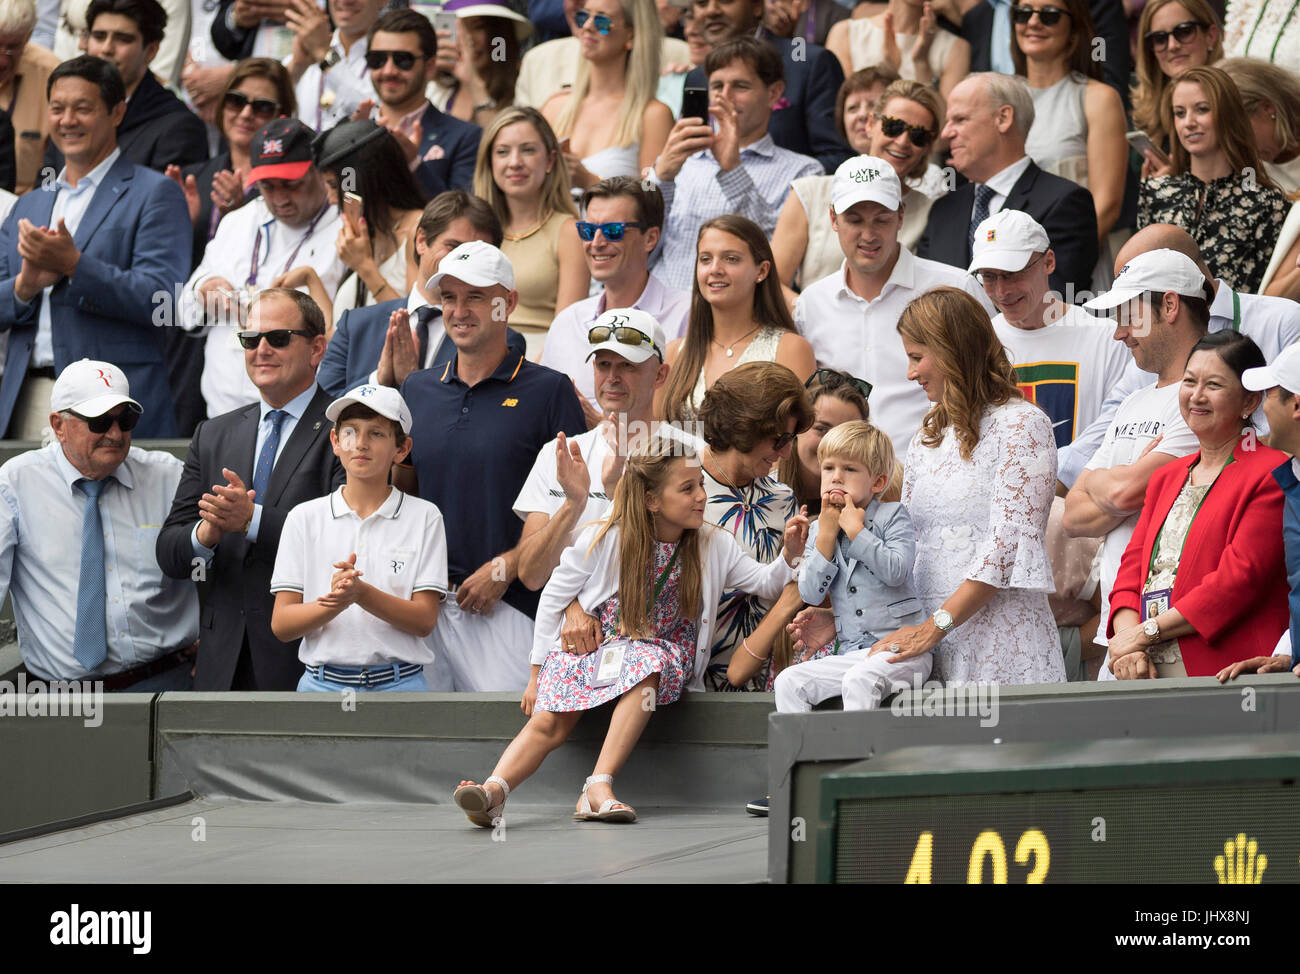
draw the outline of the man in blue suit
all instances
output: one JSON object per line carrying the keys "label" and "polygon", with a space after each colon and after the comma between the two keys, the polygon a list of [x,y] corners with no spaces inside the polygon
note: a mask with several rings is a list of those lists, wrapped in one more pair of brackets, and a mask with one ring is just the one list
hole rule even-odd
{"label": "man in blue suit", "polygon": [[191,247],[188,211],[181,189],[164,175],[127,162],[116,145],[116,128],[126,111],[125,88],[119,72],[110,62],[83,55],[57,66],[47,84],[51,137],[67,162],[56,182],[20,197],[0,231],[0,330],[9,334],[3,378],[0,382],[0,428],[20,437],[38,433],[49,410],[50,381],[70,363],[83,357],[114,362],[123,370],[145,411],[135,432],[143,438],[174,436],[174,417],[160,331],[153,324],[159,303],[166,305],[187,276]]}
{"label": "man in blue suit", "polygon": [[[414,369],[440,367],[455,356],[455,346],[447,337],[441,321],[440,296],[426,287],[441,259],[462,243],[477,239],[499,247],[504,235],[499,220],[486,202],[463,191],[448,191],[426,205],[416,230],[415,246],[420,268],[410,296],[344,312],[338,323],[317,373],[318,384],[336,399],[347,390],[372,381],[399,386]],[[392,313],[404,309],[415,326],[414,343],[393,329],[393,340],[388,339]],[[524,353],[526,344],[521,334],[507,328],[507,344],[513,352]]]}

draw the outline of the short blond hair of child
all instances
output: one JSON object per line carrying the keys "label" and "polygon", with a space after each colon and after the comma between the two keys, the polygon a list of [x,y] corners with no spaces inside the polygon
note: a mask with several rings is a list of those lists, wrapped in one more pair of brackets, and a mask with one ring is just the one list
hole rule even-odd
{"label": "short blond hair of child", "polygon": [[842,423],[828,431],[820,442],[817,455],[820,462],[831,456],[860,463],[873,475],[885,474],[892,477],[895,469],[895,453],[890,439],[883,431],[866,421],[859,420]]}

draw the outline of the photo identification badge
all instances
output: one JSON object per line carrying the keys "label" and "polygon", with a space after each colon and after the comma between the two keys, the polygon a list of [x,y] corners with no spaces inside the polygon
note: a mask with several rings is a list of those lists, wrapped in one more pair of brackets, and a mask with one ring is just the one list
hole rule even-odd
{"label": "photo identification badge", "polygon": [[598,659],[596,674],[589,684],[592,688],[600,688],[612,685],[619,681],[622,675],[628,641],[621,640],[612,640],[602,644],[596,651]]}
{"label": "photo identification badge", "polygon": [[1172,588],[1149,590],[1142,595],[1142,604],[1141,621],[1152,619],[1169,609],[1171,602]]}

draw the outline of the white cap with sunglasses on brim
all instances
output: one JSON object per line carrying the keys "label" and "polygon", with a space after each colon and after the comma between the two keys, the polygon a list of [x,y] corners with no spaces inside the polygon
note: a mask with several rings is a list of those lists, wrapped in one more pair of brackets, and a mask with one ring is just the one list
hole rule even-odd
{"label": "white cap with sunglasses on brim", "polygon": [[1300,392],[1300,341],[1282,350],[1269,365],[1244,370],[1242,377],[1242,385],[1249,391],[1265,391],[1278,386],[1292,393]]}
{"label": "white cap with sunglasses on brim", "polygon": [[1206,276],[1188,256],[1173,250],[1162,248],[1139,254],[1126,264],[1116,277],[1110,290],[1086,302],[1083,307],[1090,310],[1111,310],[1149,292],[1163,293],[1171,292],[1208,301]]}
{"label": "white cap with sunglasses on brim", "polygon": [[[588,362],[599,351],[608,350],[635,364],[640,364],[656,355],[662,363],[666,344],[665,337],[660,323],[650,314],[635,308],[608,309],[598,317],[589,332],[590,353],[587,357]],[[635,342],[626,342],[618,340],[619,329],[630,329],[645,337]],[[603,340],[593,341],[590,334],[598,329],[609,329]],[[630,331],[625,336],[636,338]]]}
{"label": "white cap with sunglasses on brim", "polygon": [[512,265],[504,252],[486,241],[472,240],[458,245],[439,262],[437,272],[429,280],[426,287],[430,290],[437,288],[444,277],[451,277],[473,287],[503,286],[509,290],[515,290],[515,279]]}
{"label": "white cap with sunglasses on brim", "polygon": [[412,416],[406,403],[398,391],[394,388],[373,384],[364,384],[353,389],[340,398],[330,403],[326,410],[326,418],[331,422],[337,422],[339,415],[350,405],[357,404],[365,406],[381,416],[399,423],[404,433],[409,435],[412,424]]}
{"label": "white cap with sunglasses on brim", "polygon": [[1050,248],[1050,240],[1044,228],[1027,213],[1011,209],[1003,209],[982,221],[975,231],[971,265],[968,269],[970,273],[988,270],[1007,272],[1018,272],[1025,269],[1035,254],[1044,253]]}
{"label": "white cap with sunglasses on brim", "polygon": [[51,412],[70,411],[88,418],[98,417],[124,403],[137,413],[143,413],[143,406],[129,396],[129,385],[125,374],[115,365],[101,361],[82,359],[66,366],[55,382],[51,394]]}
{"label": "white cap with sunglasses on brim", "polygon": [[859,202],[875,202],[892,211],[897,211],[901,204],[903,193],[901,184],[893,167],[885,160],[867,155],[860,155],[849,159],[840,165],[834,173],[831,192],[831,203],[836,214],[842,214]]}

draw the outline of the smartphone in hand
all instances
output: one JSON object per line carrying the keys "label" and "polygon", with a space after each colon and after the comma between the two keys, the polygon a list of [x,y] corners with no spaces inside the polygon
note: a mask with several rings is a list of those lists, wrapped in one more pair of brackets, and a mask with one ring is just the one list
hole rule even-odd
{"label": "smartphone in hand", "polygon": [[707,125],[709,117],[709,93],[706,88],[688,87],[684,89],[681,110],[679,118],[699,118]]}
{"label": "smartphone in hand", "polygon": [[344,216],[350,223],[354,229],[359,230],[363,214],[363,200],[360,195],[350,192],[343,193],[342,211]]}
{"label": "smartphone in hand", "polygon": [[1131,147],[1141,155],[1148,153],[1162,166],[1171,165],[1168,157],[1160,148],[1156,146],[1147,134],[1140,130],[1126,133],[1126,138]]}

